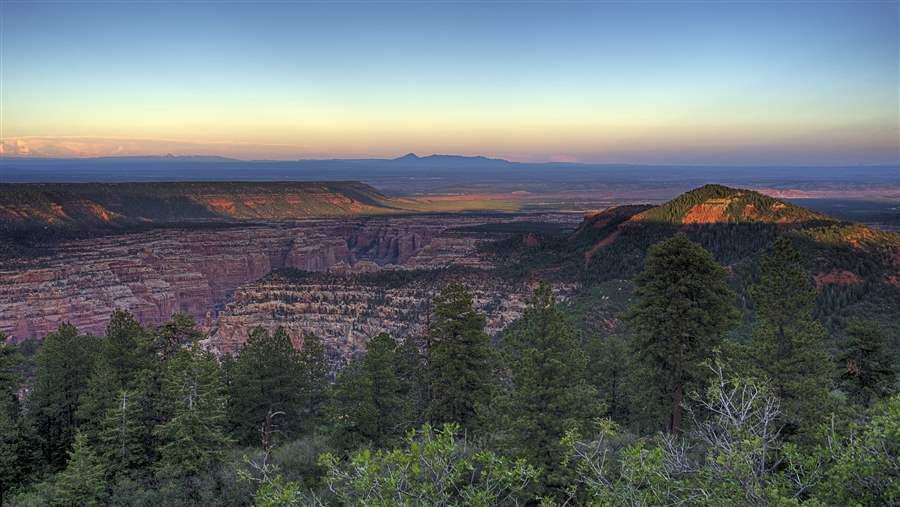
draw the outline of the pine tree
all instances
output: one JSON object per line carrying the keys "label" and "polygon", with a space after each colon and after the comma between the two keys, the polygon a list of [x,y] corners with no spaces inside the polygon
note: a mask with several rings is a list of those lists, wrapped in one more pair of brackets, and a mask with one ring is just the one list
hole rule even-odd
{"label": "pine tree", "polygon": [[161,361],[165,362],[172,357],[182,348],[201,338],[201,334],[196,328],[196,324],[194,320],[190,315],[183,313],[177,313],[168,321],[158,327],[153,335],[152,342],[152,347],[155,352]]}
{"label": "pine tree", "polygon": [[578,345],[573,328],[556,305],[549,285],[541,283],[531,298],[519,326],[505,341],[512,381],[512,433],[520,453],[534,465],[542,467],[546,475],[545,483],[553,490],[561,491],[565,484],[561,472],[565,451],[560,442],[568,430],[584,430],[591,419],[600,415],[596,390],[587,382],[586,373],[587,358]]}
{"label": "pine tree", "polygon": [[296,416],[302,409],[302,372],[299,355],[294,349],[289,336],[280,327],[271,335],[263,329],[257,328],[252,331],[248,340],[243,346],[230,370],[229,389],[229,409],[232,432],[241,444],[259,444],[259,430],[269,413],[280,413],[278,430],[290,436],[296,431]]}
{"label": "pine tree", "polygon": [[115,405],[117,391],[123,388],[118,381],[118,377],[109,362],[105,360],[102,355],[97,359],[80,400],[77,415],[79,421],[79,430],[86,438],[89,445],[93,446],[97,445],[102,421],[107,411]]}
{"label": "pine tree", "polygon": [[147,333],[129,312],[122,310],[115,310],[107,326],[105,340],[103,340],[102,360],[111,368],[116,383],[114,388],[132,388],[142,380],[141,376],[150,365],[151,340]]}
{"label": "pine tree", "polygon": [[368,342],[364,364],[367,374],[371,379],[374,404],[378,415],[376,429],[375,445],[385,447],[399,440],[413,424],[414,400],[408,397],[412,390],[400,369],[400,346],[394,338],[382,332]]}
{"label": "pine tree", "polygon": [[90,336],[79,335],[74,326],[64,323],[54,332],[45,337],[36,357],[36,374],[33,390],[28,401],[27,421],[37,437],[38,451],[43,464],[57,471],[64,466],[79,423],[77,416],[80,400],[85,390],[99,346],[98,340]]}
{"label": "pine tree", "polygon": [[784,433],[788,435],[813,430],[830,389],[831,362],[823,347],[824,329],[812,316],[816,293],[810,277],[803,267],[800,255],[787,238],[779,238],[774,244],[771,252],[762,259],[760,281],[750,290],[757,313],[753,334],[753,347],[756,368],[771,381],[774,392],[782,401]]}
{"label": "pine tree", "polygon": [[23,459],[26,449],[26,444],[21,426],[20,415],[20,406],[17,395],[19,380],[17,369],[20,359],[18,352],[13,345],[5,343],[6,337],[0,333],[0,505],[4,504],[8,491],[21,480],[28,469],[28,463]]}
{"label": "pine tree", "polygon": [[397,350],[397,374],[401,381],[401,387],[405,390],[402,395],[407,401],[409,413],[408,419],[412,427],[419,427],[426,421],[425,417],[427,411],[425,359],[423,355],[421,339],[417,337],[411,336],[404,339]]}
{"label": "pine tree", "polygon": [[844,369],[840,376],[844,385],[851,395],[859,399],[867,409],[880,399],[891,394],[897,388],[898,362],[888,349],[886,336],[875,322],[855,320],[848,325],[847,332],[849,339],[849,346],[840,359]]}
{"label": "pine tree", "polygon": [[430,327],[427,345],[427,379],[429,386],[429,416],[434,423],[456,422],[468,429],[474,429],[479,410],[489,402],[492,383],[493,361],[494,353],[488,336],[484,331],[485,317],[474,308],[472,296],[463,284],[450,282],[434,298],[432,323]]}
{"label": "pine tree", "polygon": [[[126,391],[131,395],[128,410],[137,410],[143,420],[143,412],[149,402],[146,398],[155,358],[152,353],[152,341],[146,330],[140,325],[130,313],[122,310],[115,310],[107,327],[107,335],[101,339],[101,350],[96,360],[78,409],[79,429],[86,437],[89,445],[103,454],[102,449],[101,436],[108,413],[120,410],[121,403],[120,394]],[[144,432],[146,448],[141,458],[132,458],[142,462],[149,460],[148,456],[152,451],[152,442],[149,441],[152,428],[146,420],[135,421]]]}
{"label": "pine tree", "polygon": [[320,411],[326,397],[325,393],[329,380],[329,367],[323,342],[319,337],[313,334],[307,334],[303,339],[299,355],[299,361],[302,374],[301,379],[301,390],[303,405],[299,420],[300,428],[303,433],[310,433],[314,431],[319,423]]}
{"label": "pine tree", "polygon": [[340,371],[335,382],[330,391],[330,396],[325,408],[328,419],[332,445],[337,449],[343,451],[353,450],[372,443],[377,437],[377,422],[378,414],[373,395],[372,381],[361,360],[354,360]]}
{"label": "pine tree", "polygon": [[122,390],[114,395],[115,402],[106,412],[99,426],[98,443],[96,447],[98,453],[111,467],[114,474],[119,475],[127,475],[138,472],[149,464],[150,458],[145,445],[150,436],[143,419],[142,395],[139,391]]}
{"label": "pine tree", "polygon": [[164,378],[169,362],[181,351],[187,346],[191,346],[200,339],[202,335],[196,328],[193,318],[185,314],[176,314],[171,320],[156,328],[150,340],[152,352],[148,362],[148,368],[143,387],[141,401],[144,423],[150,436],[145,443],[145,447],[152,460],[158,458],[157,453],[158,445],[156,428],[173,417],[171,405],[167,403],[163,389]]}
{"label": "pine tree", "polygon": [[21,481],[26,464],[20,462],[24,444],[18,418],[17,407],[10,407],[8,403],[0,400],[0,505],[3,505],[10,489]]}
{"label": "pine tree", "polygon": [[397,442],[414,424],[414,406],[413,391],[401,373],[400,346],[391,336],[382,333],[368,341],[366,357],[355,361],[341,371],[328,404],[333,440],[344,449],[354,449],[366,443],[379,447],[387,447]]}
{"label": "pine tree", "polygon": [[56,478],[54,504],[61,506],[95,506],[104,505],[107,494],[107,486],[106,479],[107,467],[90,447],[85,436],[79,433],[74,439],[66,467]]}
{"label": "pine tree", "polygon": [[[619,335],[593,336],[587,345],[588,360],[588,379],[595,388],[609,418],[622,425],[641,423],[640,410],[650,408],[649,404],[640,402],[640,375],[643,371],[642,365],[634,359],[634,354],[627,339]],[[659,418],[655,415],[649,423],[653,428],[657,428]]]}
{"label": "pine tree", "polygon": [[736,318],[735,295],[728,286],[726,272],[713,258],[709,252],[681,234],[651,246],[645,261],[645,267],[636,279],[636,291],[639,301],[631,310],[628,318],[634,333],[633,346],[638,356],[652,372],[654,387],[667,409],[665,431],[680,432],[683,412],[682,403],[689,387],[701,380],[707,371],[701,364],[711,357],[714,349],[721,343],[722,335]]}
{"label": "pine tree", "polygon": [[218,462],[231,442],[225,431],[227,397],[216,359],[196,344],[189,350],[181,350],[169,361],[163,381],[163,391],[166,401],[171,408],[172,418],[157,428],[161,444],[160,450],[161,458],[159,466],[165,476],[187,476],[196,474]]}

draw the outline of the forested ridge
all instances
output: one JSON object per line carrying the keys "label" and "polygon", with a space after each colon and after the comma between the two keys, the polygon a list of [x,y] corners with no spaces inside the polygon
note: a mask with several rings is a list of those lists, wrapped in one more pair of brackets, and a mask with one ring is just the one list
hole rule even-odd
{"label": "forested ridge", "polygon": [[[896,325],[889,317],[900,313],[891,276],[891,238],[814,216],[808,227],[777,228],[766,222],[726,224],[727,233],[711,227],[667,227],[690,211],[622,226],[647,208],[635,208],[608,221],[597,218],[572,235],[531,246],[514,239],[491,247],[508,256],[510,277],[526,258],[534,292],[523,317],[494,338],[485,333],[485,320],[464,283],[450,281],[435,295],[427,333],[403,339],[383,334],[370,338],[366,354],[335,373],[329,369],[321,339],[308,334],[296,350],[286,332],[255,329],[237,355],[216,357],[204,349],[202,337],[189,317],[180,315],[158,327],[143,327],[128,312],[115,312],[104,336],[87,336],[65,323],[41,341],[0,347],[0,496],[4,505],[822,505],[897,505],[900,501],[900,389]],[[569,272],[578,271],[582,292],[568,301],[556,301],[550,283]],[[816,283],[822,270],[852,269],[864,283],[846,286]],[[846,255],[848,245],[866,245],[865,254]],[[615,241],[593,248],[618,229]]]}

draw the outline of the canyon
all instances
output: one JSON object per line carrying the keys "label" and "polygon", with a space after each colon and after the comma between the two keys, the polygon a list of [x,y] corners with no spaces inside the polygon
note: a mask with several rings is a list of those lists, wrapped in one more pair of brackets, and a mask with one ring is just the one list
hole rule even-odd
{"label": "canyon", "polygon": [[[308,333],[321,337],[334,370],[365,351],[367,340],[383,331],[399,338],[423,335],[428,328],[433,295],[447,281],[465,282],[486,319],[486,331],[495,336],[521,316],[537,279],[551,281],[558,301],[569,301],[567,309],[592,322],[615,323],[621,313],[602,311],[604,298],[627,299],[627,295],[596,289],[605,283],[632,279],[640,268],[644,253],[654,242],[680,232],[703,245],[741,281],[752,278],[752,262],[776,235],[789,235],[805,255],[825,308],[845,319],[863,311],[887,322],[897,306],[900,237],[851,222],[847,223],[755,192],[714,185],[700,187],[660,206],[626,205],[586,214],[544,209],[527,212],[403,212],[309,217],[310,208],[293,197],[298,188],[251,187],[257,194],[244,195],[222,182],[211,187],[189,186],[180,195],[208,211],[227,203],[218,197],[230,194],[244,206],[208,216],[182,215],[172,224],[158,205],[167,199],[163,188],[138,186],[147,197],[142,206],[123,203],[101,192],[105,208],[121,217],[107,229],[92,229],[94,222],[75,213],[83,196],[97,191],[92,185],[62,199],[44,191],[43,205],[30,207],[25,223],[33,232],[17,255],[0,255],[0,332],[16,342],[41,338],[67,321],[84,333],[102,335],[113,310],[127,309],[145,326],[159,325],[178,313],[189,313],[198,323],[205,347],[221,355],[237,353],[254,328],[284,329],[299,349]],[[338,195],[358,195],[369,187],[338,185],[315,199],[339,200]],[[68,215],[69,222],[49,221],[42,210]],[[142,226],[140,217],[153,215],[158,219]],[[275,192],[273,202],[261,198],[264,192]],[[29,187],[15,194],[20,204]],[[315,188],[306,185],[303,191],[312,196]],[[283,218],[289,211],[301,217]]]}
{"label": "canyon", "polygon": [[[42,337],[68,321],[84,333],[102,334],[113,310],[126,309],[145,325],[157,325],[180,311],[192,315],[209,336],[208,346],[225,354],[237,350],[252,328],[284,326],[298,345],[305,333],[314,332],[333,343],[328,350],[347,355],[364,348],[365,340],[380,331],[405,334],[422,331],[427,315],[425,308],[441,277],[425,276],[432,284],[411,283],[394,289],[365,285],[367,272],[420,272],[424,274],[455,268],[487,274],[495,260],[480,253],[480,245],[508,235],[482,231],[472,226],[539,219],[574,224],[582,217],[572,213],[506,214],[471,214],[358,217],[198,225],[166,228],[62,242],[53,246],[53,255],[5,259],[0,267],[0,331],[18,342]],[[492,282],[490,276],[468,275],[468,279],[479,284],[476,293],[482,307],[496,306],[489,315],[491,330],[498,330],[519,314],[529,288]],[[307,273],[328,273],[329,283],[295,284],[285,277],[268,274],[286,269]],[[284,303],[265,299],[261,294],[285,295]]]}

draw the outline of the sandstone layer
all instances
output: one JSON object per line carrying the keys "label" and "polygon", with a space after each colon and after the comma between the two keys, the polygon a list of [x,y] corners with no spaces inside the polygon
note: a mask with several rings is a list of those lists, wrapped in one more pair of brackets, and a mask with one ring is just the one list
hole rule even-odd
{"label": "sandstone layer", "polygon": [[[253,328],[260,327],[272,332],[280,326],[286,331],[297,347],[301,346],[304,335],[311,333],[322,338],[333,367],[363,352],[369,339],[382,332],[401,338],[426,335],[431,313],[431,302],[436,290],[449,281],[462,282],[472,291],[476,305],[486,316],[486,332],[492,335],[503,329],[522,315],[534,283],[527,280],[511,281],[491,276],[489,272],[468,268],[407,271],[403,273],[381,272],[373,275],[315,276],[276,273],[260,281],[242,286],[221,313],[209,335],[208,346],[219,353],[233,353],[238,351]],[[563,299],[574,291],[575,286],[557,286],[557,298]]]}
{"label": "sandstone layer", "polygon": [[42,337],[66,320],[84,332],[102,333],[113,309],[128,309],[145,325],[159,324],[177,312],[187,312],[208,328],[214,327],[218,313],[240,285],[261,279],[275,269],[290,268],[314,272],[358,273],[390,268],[417,269],[458,265],[487,268],[491,262],[478,255],[477,246],[486,239],[486,234],[458,233],[451,228],[522,219],[507,215],[420,215],[416,216],[310,220],[225,226],[157,229],[146,232],[66,242],[53,246],[53,256],[7,259],[0,267],[0,331],[18,341]]}

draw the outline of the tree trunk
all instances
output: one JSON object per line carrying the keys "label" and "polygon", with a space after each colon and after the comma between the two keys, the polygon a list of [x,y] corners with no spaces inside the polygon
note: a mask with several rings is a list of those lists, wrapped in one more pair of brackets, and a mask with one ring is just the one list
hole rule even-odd
{"label": "tree trunk", "polygon": [[672,394],[672,407],[666,430],[668,433],[675,434],[680,432],[682,417],[683,386],[679,384]]}

